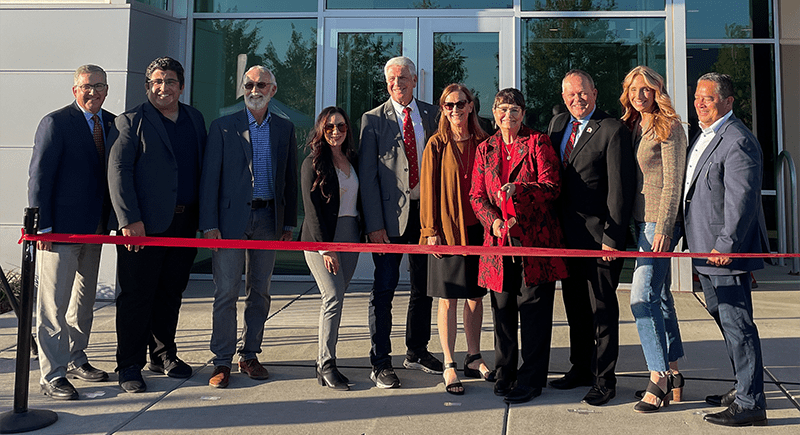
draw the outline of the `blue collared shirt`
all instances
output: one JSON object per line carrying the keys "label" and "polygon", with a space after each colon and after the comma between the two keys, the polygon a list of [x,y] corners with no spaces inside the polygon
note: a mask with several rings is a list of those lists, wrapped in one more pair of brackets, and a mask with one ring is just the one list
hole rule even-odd
{"label": "blue collared shirt", "polygon": [[253,170],[254,174],[253,193],[253,198],[266,200],[275,199],[274,187],[273,183],[274,177],[271,146],[270,139],[270,128],[271,114],[268,110],[264,121],[259,125],[255,118],[249,110],[245,109],[248,118],[251,143],[253,148]]}
{"label": "blue collared shirt", "polygon": [[573,146],[578,143],[580,137],[583,132],[588,124],[588,122],[592,116],[596,109],[596,105],[590,114],[581,120],[579,120],[571,116],[566,128],[565,133],[560,145],[560,156],[563,158],[564,153],[568,139],[571,134],[572,128],[572,123],[575,121],[579,122],[580,124],[574,140]]}
{"label": "blue collared shirt", "polygon": [[[94,134],[94,121],[92,120],[93,114],[87,111],[78,105],[84,115],[89,127],[90,133]],[[100,124],[103,134],[103,138],[107,138],[103,122],[102,109],[97,114],[100,120]]]}

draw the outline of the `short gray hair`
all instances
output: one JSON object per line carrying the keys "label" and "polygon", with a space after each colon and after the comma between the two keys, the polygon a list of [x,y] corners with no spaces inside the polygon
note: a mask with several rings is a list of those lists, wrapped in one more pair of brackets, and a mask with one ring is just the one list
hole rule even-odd
{"label": "short gray hair", "polygon": [[245,71],[242,78],[242,84],[246,83],[246,75],[251,71],[255,69],[259,70],[263,73],[268,73],[271,78],[271,82],[277,86],[276,79],[274,73],[270,69],[263,65],[254,65]]}
{"label": "short gray hair", "polygon": [[403,56],[400,56],[389,59],[385,65],[384,70],[384,75],[388,80],[388,68],[397,65],[407,68],[412,76],[416,77],[417,76],[414,62],[410,58]]}
{"label": "short gray hair", "polygon": [[590,74],[582,70],[578,69],[572,69],[566,73],[562,81],[562,92],[564,91],[564,87],[566,79],[571,76],[575,75],[579,76],[588,81],[592,89],[595,89],[595,85],[593,79]]}
{"label": "short gray hair", "polygon": [[715,83],[717,92],[722,99],[725,99],[734,95],[732,78],[727,74],[715,72],[710,72],[705,74],[698,79],[698,83],[701,81],[709,81]]}
{"label": "short gray hair", "polygon": [[80,80],[80,79],[83,74],[89,74],[93,73],[98,72],[103,74],[103,81],[107,83],[107,75],[105,71],[99,66],[92,64],[87,64],[81,66],[77,68],[74,74],[74,86],[77,86]]}

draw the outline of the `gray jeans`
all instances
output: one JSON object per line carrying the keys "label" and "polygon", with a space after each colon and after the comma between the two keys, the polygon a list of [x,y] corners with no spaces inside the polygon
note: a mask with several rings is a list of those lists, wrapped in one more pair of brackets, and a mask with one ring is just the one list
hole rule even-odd
{"label": "gray jeans", "polygon": [[[319,323],[319,350],[317,363],[321,366],[329,360],[336,358],[336,347],[341,319],[344,294],[354,273],[358,261],[359,253],[355,252],[343,252],[337,253],[340,265],[339,272],[335,276],[326,269],[322,255],[318,252],[304,251],[305,259],[321,293],[321,304]],[[358,223],[355,217],[344,216],[338,218],[334,242],[359,242],[359,237]]]}

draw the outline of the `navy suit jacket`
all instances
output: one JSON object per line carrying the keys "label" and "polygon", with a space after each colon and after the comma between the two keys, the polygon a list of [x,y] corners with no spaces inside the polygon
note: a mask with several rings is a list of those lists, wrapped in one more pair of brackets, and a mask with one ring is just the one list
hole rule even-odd
{"label": "navy suit jacket", "polygon": [[[106,210],[108,198],[105,161],[98,155],[94,140],[83,112],[76,102],[51,113],[42,119],[36,131],[32,156],[29,169],[28,196],[29,206],[39,208],[39,229],[51,228],[56,233],[94,234],[101,223],[105,229]],[[106,135],[110,131],[115,115],[101,109],[101,119]]]}
{"label": "navy suit jacket", "polygon": [[[158,234],[167,230],[172,221],[177,203],[178,168],[174,153],[158,110],[148,101],[117,117],[109,136],[107,151],[108,157],[108,184],[114,213],[109,222],[109,229],[117,229],[142,220],[147,234]],[[207,134],[202,113],[190,106],[180,103],[181,109],[188,113],[194,127],[198,143],[199,168],[202,168],[203,157]]]}
{"label": "navy suit jacket", "polygon": [[[710,252],[713,248],[722,253],[754,253],[769,252],[769,247],[761,197],[763,162],[763,154],[760,144],[752,133],[739,119],[732,115],[720,128],[699,159],[689,185],[683,207],[686,241],[691,252]],[[705,258],[697,258],[692,261],[698,272],[708,275],[736,275],[763,268],[764,262],[759,258],[735,259],[727,267],[719,267],[707,264]]]}
{"label": "navy suit jacket", "polygon": [[[200,185],[200,230],[218,228],[223,239],[242,239],[250,216],[254,180],[253,149],[250,139],[249,121],[245,110],[213,120],[210,128]],[[286,226],[296,227],[297,215],[297,149],[295,129],[291,122],[272,113],[270,117],[270,143],[272,154],[275,198],[275,234],[280,236]]]}
{"label": "navy suit jacket", "polygon": [[[625,250],[636,182],[634,158],[630,132],[620,121],[596,108],[571,153],[566,168],[562,164],[561,194],[557,202],[561,216],[567,247],[577,249],[600,249],[601,244],[620,250]],[[562,159],[560,145],[568,127],[571,115],[567,112],[555,116],[547,129],[557,156]]]}

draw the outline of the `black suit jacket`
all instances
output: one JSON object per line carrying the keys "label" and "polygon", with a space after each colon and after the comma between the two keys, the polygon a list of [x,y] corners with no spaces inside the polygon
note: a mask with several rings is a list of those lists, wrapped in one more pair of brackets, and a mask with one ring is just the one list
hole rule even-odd
{"label": "black suit jacket", "polygon": [[[636,185],[633,151],[630,132],[620,121],[596,108],[585,129],[570,154],[568,165],[562,167],[562,186],[558,206],[561,216],[567,247],[577,249],[599,249],[604,244],[615,249],[624,250]],[[560,144],[568,127],[571,116],[568,112],[554,116],[547,129],[557,155],[561,158]]]}
{"label": "black suit jacket", "polygon": [[[108,195],[105,160],[98,155],[94,140],[83,112],[76,102],[47,115],[40,122],[35,135],[34,146],[29,169],[28,196],[30,207],[39,207],[39,228],[44,229],[50,228],[56,233],[94,234],[101,223],[104,228],[108,210]],[[115,115],[101,109],[101,118],[106,136],[111,129]],[[106,149],[110,144],[106,140]]]}
{"label": "black suit jacket", "polygon": [[[310,242],[333,242],[337,225],[340,202],[338,177],[335,172],[326,174],[325,181],[326,181],[325,192],[330,194],[330,202],[325,198],[318,187],[313,192],[311,188],[316,179],[316,175],[313,165],[313,158],[310,154],[304,160],[301,167],[301,185],[305,215],[300,234],[300,240]],[[352,159],[351,164],[351,174],[357,174],[355,171],[358,166],[357,159]],[[360,188],[359,189],[357,207],[360,216],[362,214]]]}

